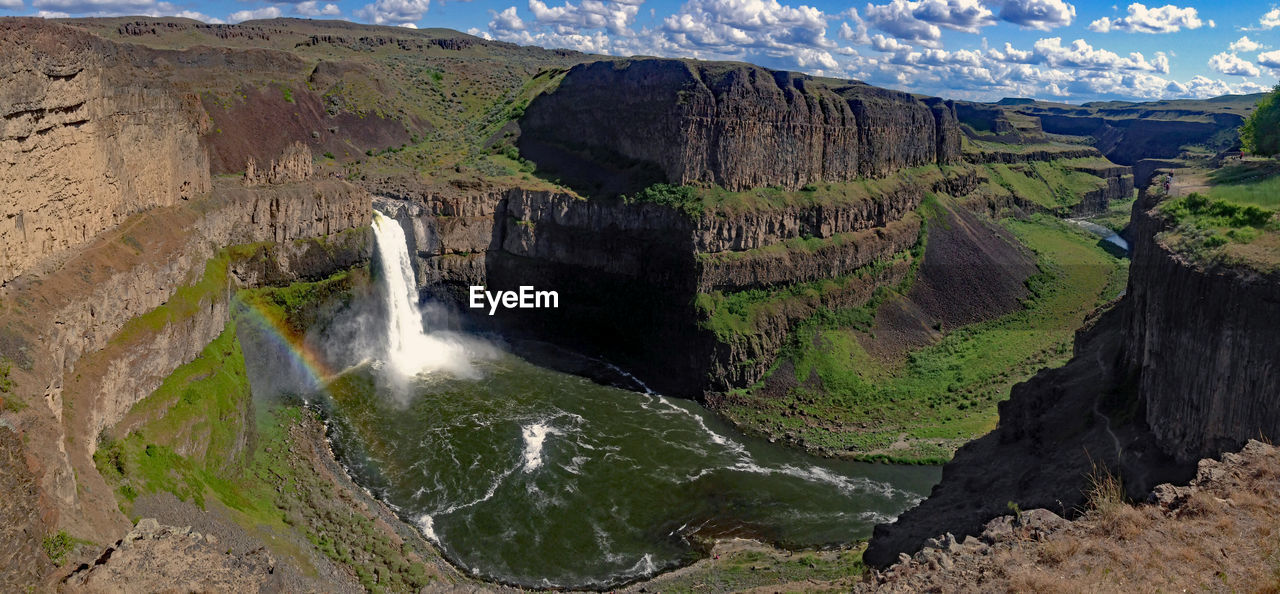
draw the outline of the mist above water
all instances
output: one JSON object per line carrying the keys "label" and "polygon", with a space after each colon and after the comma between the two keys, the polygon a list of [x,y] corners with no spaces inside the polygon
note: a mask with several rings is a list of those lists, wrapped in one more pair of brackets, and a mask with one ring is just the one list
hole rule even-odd
{"label": "mist above water", "polygon": [[444,555],[470,573],[500,582],[538,587],[607,588],[696,560],[708,540],[728,536],[754,537],[792,547],[822,547],[867,538],[874,524],[889,520],[921,499],[938,478],[938,469],[824,460],[741,434],[692,401],[665,398],[632,381],[641,391],[617,389],[534,365],[477,338],[447,330],[431,304],[420,308],[406,235],[397,221],[375,212],[375,285],[359,288],[354,299],[338,301],[309,330],[307,345],[331,368],[320,383],[290,380],[290,350],[247,327],[242,339],[252,384],[295,395],[324,412],[334,452],[353,477],[439,546]]}
{"label": "mist above water", "polygon": [[403,380],[434,372],[446,372],[458,378],[476,379],[480,373],[473,364],[474,359],[492,359],[496,354],[493,348],[479,341],[446,331],[429,332],[425,327],[421,311],[417,303],[417,286],[404,232],[399,223],[376,211],[373,215],[373,228],[376,240],[379,266],[384,288],[385,326],[383,350],[374,357]]}

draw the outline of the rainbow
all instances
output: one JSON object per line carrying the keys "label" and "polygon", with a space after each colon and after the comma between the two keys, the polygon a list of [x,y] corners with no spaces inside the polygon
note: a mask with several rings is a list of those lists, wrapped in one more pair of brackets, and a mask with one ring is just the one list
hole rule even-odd
{"label": "rainbow", "polygon": [[283,313],[251,300],[236,297],[235,302],[242,307],[236,308],[236,315],[244,316],[259,329],[263,330],[263,335],[277,347],[278,352],[284,353],[291,359],[293,368],[303,371],[306,375],[312,390],[319,390],[340,373],[330,368],[321,354],[314,348],[308,345],[303,335],[291,329],[284,319]]}

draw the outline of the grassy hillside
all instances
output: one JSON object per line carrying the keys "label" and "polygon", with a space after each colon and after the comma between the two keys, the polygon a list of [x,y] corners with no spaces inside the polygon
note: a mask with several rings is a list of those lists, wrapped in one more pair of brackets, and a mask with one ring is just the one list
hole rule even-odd
{"label": "grassy hillside", "polygon": [[951,331],[938,343],[909,353],[903,360],[884,362],[869,354],[863,342],[870,339],[867,322],[874,314],[874,307],[887,300],[901,299],[902,287],[862,310],[840,312],[802,324],[772,374],[793,374],[785,395],[763,389],[768,380],[731,394],[724,412],[743,428],[813,448],[859,458],[917,462],[946,461],[960,444],[993,428],[997,418],[996,405],[1007,397],[1010,387],[1043,367],[1061,364],[1070,357],[1072,337],[1086,315],[1118,295],[1127,276],[1127,262],[1105,252],[1096,238],[1049,217],[1039,216],[1029,220],[1006,219],[1003,224],[1038,255],[1040,273],[1027,282],[1032,294],[1023,311]]}
{"label": "grassy hillside", "polygon": [[[438,558],[430,549],[418,549],[379,527],[376,514],[356,510],[358,504],[322,468],[312,452],[319,428],[313,412],[294,404],[254,405],[234,320],[194,361],[177,368],[154,393],[136,404],[115,430],[124,433],[104,436],[93,458],[98,470],[113,489],[122,511],[136,522],[133,510],[138,499],[165,492],[236,524],[310,578],[319,576],[315,560],[318,555],[348,572],[352,581],[373,590],[396,592],[416,591],[439,577]],[[275,311],[281,319],[294,321],[323,297],[342,290],[351,280],[346,272],[326,280],[276,289],[241,291],[237,298],[254,302],[259,311]]]}

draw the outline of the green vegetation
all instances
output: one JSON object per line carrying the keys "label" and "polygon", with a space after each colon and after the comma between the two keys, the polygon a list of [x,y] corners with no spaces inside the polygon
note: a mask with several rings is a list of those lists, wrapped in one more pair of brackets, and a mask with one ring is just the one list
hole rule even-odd
{"label": "green vegetation", "polygon": [[283,95],[284,100],[289,103],[294,103],[293,91],[290,87],[286,86],[282,86],[281,88]]}
{"label": "green vegetation", "polygon": [[1272,159],[1251,159],[1213,171],[1208,176],[1208,180],[1211,185],[1208,191],[1210,197],[1240,204],[1250,204],[1271,208],[1280,208],[1280,161]]}
{"label": "green vegetation", "polygon": [[1129,224],[1131,219],[1132,211],[1136,198],[1130,197],[1131,198],[1120,200],[1114,200],[1109,203],[1107,210],[1100,214],[1089,218],[1089,220],[1093,222],[1108,228],[1117,233],[1121,233]]}
{"label": "green vegetation", "polygon": [[709,559],[686,570],[658,578],[647,588],[654,591],[678,593],[693,592],[719,592],[742,591],[765,587],[777,588],[779,584],[795,584],[802,589],[825,585],[849,584],[868,571],[862,560],[862,547],[858,548],[835,551],[816,551],[790,554],[752,548],[727,552],[715,559]]}
{"label": "green vegetation", "polygon": [[1068,213],[1072,207],[1080,203],[1085,195],[1106,188],[1106,181],[1090,172],[1112,164],[1098,159],[1085,158],[1081,159],[1065,159],[1050,161],[1036,161],[1014,165],[992,164],[984,166],[988,180],[988,187],[998,194],[1006,193],[1041,206],[1050,211],[1062,214]]}
{"label": "green vegetation", "polygon": [[926,165],[903,170],[890,177],[878,179],[860,179],[851,181],[808,184],[796,190],[788,190],[777,186],[739,191],[731,191],[719,186],[678,186],[664,183],[654,184],[624,199],[631,202],[649,202],[671,206],[679,209],[691,217],[707,214],[728,214],[820,205],[844,205],[891,199],[896,193],[913,186],[927,188],[943,178],[945,170],[935,165]]}
{"label": "green vegetation", "polygon": [[[861,341],[869,336],[871,311],[822,312],[797,327],[780,359],[791,366],[774,366],[773,375],[789,368],[795,379],[785,395],[763,393],[764,383],[731,393],[725,413],[741,426],[756,432],[785,438],[809,448],[818,448],[859,458],[932,463],[949,459],[957,446],[995,427],[997,403],[1007,398],[1010,387],[1043,367],[1060,364],[1069,359],[1074,332],[1088,313],[1117,296],[1127,275],[1126,262],[1111,255],[1097,245],[1097,238],[1046,216],[1027,221],[1007,220],[1003,224],[1038,254],[1040,272],[1027,281],[1032,294],[1021,311],[949,332],[939,343],[909,353],[904,361],[882,361],[867,351]],[[879,296],[887,301],[907,292],[900,288],[898,293]]]}
{"label": "green vegetation", "polygon": [[1272,91],[1259,101],[1256,108],[1240,128],[1240,138],[1244,148],[1251,153],[1264,156],[1271,156],[1280,155],[1280,84],[1277,84]]}
{"label": "green vegetation", "polygon": [[871,286],[896,264],[903,262],[916,262],[924,251],[923,233],[922,240],[913,249],[895,254],[893,258],[879,260],[845,276],[791,285],[775,289],[757,289],[727,293],[719,291],[700,293],[694,303],[704,316],[701,326],[714,332],[721,341],[727,341],[738,335],[763,333],[768,321],[786,312],[813,311],[812,324],[820,324],[868,327],[874,316],[875,307],[888,295],[889,289],[883,287],[873,291],[868,304],[861,307],[832,311],[823,305],[827,297],[842,292]]}
{"label": "green vegetation", "polygon": [[1266,273],[1280,268],[1280,222],[1274,210],[1251,204],[1243,204],[1193,193],[1186,196],[1167,200],[1158,207],[1159,211],[1174,227],[1157,238],[1179,252],[1203,264],[1250,267]]}
{"label": "green vegetation", "polygon": [[[133,407],[119,426],[131,428],[127,434],[116,439],[105,435],[94,456],[96,467],[115,492],[122,511],[129,515],[138,496],[165,491],[203,508],[216,507],[254,535],[278,548],[275,552],[292,558],[304,571],[312,571],[310,552],[299,549],[295,540],[274,535],[296,530],[319,552],[350,569],[365,588],[374,591],[418,591],[438,573],[424,562],[422,554],[406,544],[398,544],[377,525],[376,517],[343,495],[308,452],[312,451],[308,435],[321,430],[311,411],[289,404],[254,406],[234,320],[197,358],[175,370],[156,391]],[[319,283],[298,283],[285,288],[242,291],[237,297],[272,315],[282,316],[288,327],[301,328],[314,306],[349,290],[349,274],[343,273]]]}
{"label": "green vegetation", "polygon": [[42,548],[50,560],[54,565],[61,566],[65,563],[69,554],[80,544],[92,544],[79,539],[72,537],[64,530],[59,530],[57,533],[48,535],[42,539]]}
{"label": "green vegetation", "polygon": [[694,188],[687,186],[680,186],[663,183],[658,183],[650,186],[632,195],[623,197],[624,202],[631,203],[650,203],[670,207],[681,211],[691,218],[700,215],[703,209],[701,200]]}
{"label": "green vegetation", "polygon": [[10,376],[12,368],[12,363],[7,359],[0,358],[0,399],[3,403],[3,409],[12,412],[19,412],[26,408],[26,404],[17,398],[14,392],[16,385]]}

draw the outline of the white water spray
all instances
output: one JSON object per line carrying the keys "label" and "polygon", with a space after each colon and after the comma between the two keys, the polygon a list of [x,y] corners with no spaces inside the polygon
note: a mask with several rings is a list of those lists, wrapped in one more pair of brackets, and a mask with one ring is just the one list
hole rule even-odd
{"label": "white water spray", "polygon": [[424,330],[423,318],[417,304],[416,283],[404,231],[397,222],[376,211],[373,214],[373,225],[382,274],[386,289],[386,348],[383,361],[395,372],[405,378],[435,371],[445,371],[460,377],[476,377],[477,373],[471,362],[472,357],[487,356],[488,350],[461,337],[447,332],[429,333]]}

